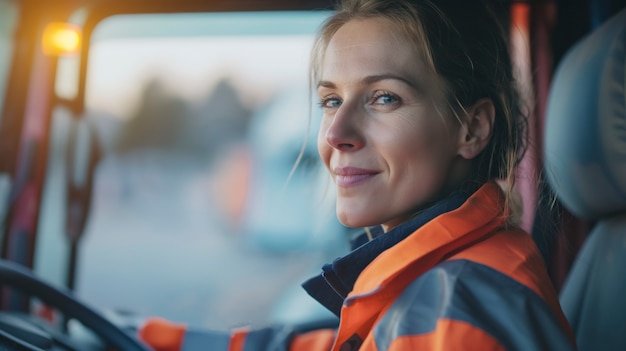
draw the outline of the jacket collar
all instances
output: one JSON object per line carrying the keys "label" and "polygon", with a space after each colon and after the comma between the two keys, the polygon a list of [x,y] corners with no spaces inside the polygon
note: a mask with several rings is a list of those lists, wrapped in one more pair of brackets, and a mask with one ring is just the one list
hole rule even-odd
{"label": "jacket collar", "polygon": [[408,237],[424,225],[440,215],[458,209],[470,196],[472,190],[455,193],[447,198],[439,201],[410,220],[396,227],[384,235],[380,227],[373,228],[374,239],[369,242],[364,233],[352,240],[352,251],[345,256],[337,259],[330,264],[324,265],[321,274],[306,281],[302,286],[310,295],[336,315],[339,316],[344,300],[353,289],[358,278],[366,267],[375,259],[384,252]]}
{"label": "jacket collar", "polygon": [[361,272],[352,290],[346,298],[341,309],[341,319],[334,346],[342,345],[353,337],[363,340],[370,332],[379,316],[411,282],[439,263],[489,237],[505,224],[509,215],[504,209],[504,198],[501,190],[496,183],[491,182],[484,185],[457,209],[441,215],[427,222],[406,238],[391,248],[383,252]]}
{"label": "jacket collar", "polygon": [[493,234],[498,228],[503,228],[510,214],[504,210],[504,197],[501,189],[494,181],[485,184],[465,201],[461,206],[426,223],[397,245],[383,252],[361,272],[344,304],[349,305],[361,296],[368,296],[378,291],[386,290],[387,294],[394,295],[396,290],[401,289],[416,278],[439,263],[480,241],[484,240]]}

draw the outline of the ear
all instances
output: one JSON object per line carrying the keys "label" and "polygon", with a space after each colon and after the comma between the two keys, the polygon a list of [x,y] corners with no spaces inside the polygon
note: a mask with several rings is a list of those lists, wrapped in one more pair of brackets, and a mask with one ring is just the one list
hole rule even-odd
{"label": "ear", "polygon": [[484,98],[479,100],[466,110],[466,114],[461,119],[462,126],[459,131],[459,141],[458,154],[465,159],[473,159],[486,147],[490,140],[493,133],[493,129],[495,116],[495,108],[491,99]]}

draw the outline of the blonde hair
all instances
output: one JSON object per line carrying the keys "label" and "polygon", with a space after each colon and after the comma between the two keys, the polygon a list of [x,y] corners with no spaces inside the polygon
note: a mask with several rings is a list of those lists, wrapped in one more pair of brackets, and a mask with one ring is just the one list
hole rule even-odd
{"label": "blonde hair", "polygon": [[449,112],[457,117],[479,99],[486,98],[491,100],[495,109],[495,116],[492,136],[488,145],[474,161],[470,183],[479,184],[495,179],[505,182],[504,190],[506,199],[505,208],[512,211],[519,206],[514,206],[515,170],[525,152],[527,135],[527,121],[521,109],[509,51],[507,33],[492,8],[478,0],[441,0],[436,2],[428,0],[344,0],[339,3],[336,13],[323,24],[316,39],[312,52],[310,78],[313,87],[320,79],[321,65],[327,47],[334,34],[348,21],[373,18],[385,18],[390,20],[404,37],[408,38],[423,62],[443,81],[446,88]]}

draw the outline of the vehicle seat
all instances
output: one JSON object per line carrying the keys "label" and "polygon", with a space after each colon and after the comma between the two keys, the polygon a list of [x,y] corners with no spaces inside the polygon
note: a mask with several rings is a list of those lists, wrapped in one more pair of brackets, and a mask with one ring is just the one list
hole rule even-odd
{"label": "vehicle seat", "polygon": [[572,267],[560,294],[562,307],[575,333],[579,350],[626,350],[626,93],[625,89],[626,71],[626,9],[623,9],[577,43],[564,57],[556,70],[549,95],[544,150],[544,164],[548,181],[562,203],[573,214],[595,224]]}

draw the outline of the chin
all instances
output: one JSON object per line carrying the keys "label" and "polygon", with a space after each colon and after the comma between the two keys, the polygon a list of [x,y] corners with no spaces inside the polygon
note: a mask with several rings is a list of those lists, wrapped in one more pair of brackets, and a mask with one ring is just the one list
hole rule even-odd
{"label": "chin", "polygon": [[364,214],[358,214],[342,212],[337,212],[337,217],[340,223],[345,226],[351,228],[362,228],[378,225],[381,223],[373,223],[372,220],[373,216],[368,216]]}
{"label": "chin", "polygon": [[345,213],[343,213],[337,212],[337,217],[340,223],[345,226],[348,227],[352,228],[363,227],[361,224],[362,221],[359,220],[358,215],[355,219],[355,216]]}

